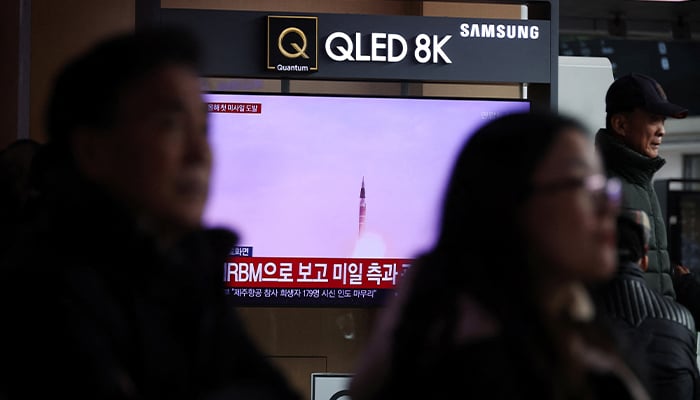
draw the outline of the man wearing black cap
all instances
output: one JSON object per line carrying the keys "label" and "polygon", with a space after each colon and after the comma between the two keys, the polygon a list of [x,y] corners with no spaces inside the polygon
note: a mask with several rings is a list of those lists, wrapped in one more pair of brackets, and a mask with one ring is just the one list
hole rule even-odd
{"label": "man wearing black cap", "polygon": [[650,287],[658,292],[675,299],[665,226],[660,207],[652,182],[654,174],[665,164],[665,160],[659,156],[659,148],[665,133],[664,123],[667,117],[678,118],[685,118],[689,112],[684,108],[669,102],[663,89],[653,78],[640,74],[635,73],[619,77],[609,88],[606,95],[606,129],[600,129],[596,135],[596,144],[601,153],[608,175],[621,178],[623,190],[622,209],[641,209],[649,215],[651,232],[648,252],[649,264],[645,277]]}

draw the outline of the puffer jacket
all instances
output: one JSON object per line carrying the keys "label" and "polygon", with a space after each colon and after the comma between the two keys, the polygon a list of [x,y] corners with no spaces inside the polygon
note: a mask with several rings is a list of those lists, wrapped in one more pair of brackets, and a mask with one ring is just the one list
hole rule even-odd
{"label": "puffer jacket", "polygon": [[614,280],[598,291],[598,309],[608,322],[623,352],[629,356],[628,361],[642,378],[655,399],[684,399],[691,400],[700,398],[700,374],[698,370],[696,358],[696,329],[693,318],[688,309],[680,304],[649,289],[638,265],[628,261],[619,265],[618,274]]}
{"label": "puffer jacket", "polygon": [[622,209],[639,209],[645,211],[649,216],[651,228],[651,236],[649,242],[649,267],[644,276],[650,288],[664,295],[675,299],[676,295],[673,286],[665,223],[663,217],[658,199],[652,183],[653,175],[666,163],[662,157],[651,158],[647,157],[629,148],[619,139],[605,129],[600,129],[596,135],[595,142],[603,159],[608,176],[618,177],[622,183]]}

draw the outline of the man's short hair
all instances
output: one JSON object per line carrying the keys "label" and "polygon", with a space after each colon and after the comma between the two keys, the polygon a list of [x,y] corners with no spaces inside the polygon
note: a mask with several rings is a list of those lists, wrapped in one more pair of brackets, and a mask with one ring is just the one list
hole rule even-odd
{"label": "man's short hair", "polygon": [[621,262],[630,261],[637,262],[646,254],[650,236],[650,224],[648,216],[643,210],[628,210],[621,211],[618,217],[617,222],[617,237],[618,257]]}
{"label": "man's short hair", "polygon": [[65,143],[76,128],[83,127],[102,129],[110,128],[114,124],[119,100],[124,91],[157,68],[170,64],[189,66],[199,73],[200,49],[197,40],[190,32],[178,27],[162,27],[158,28],[148,28],[112,37],[99,43],[67,64],[56,77],[48,103],[46,118],[49,143]]}

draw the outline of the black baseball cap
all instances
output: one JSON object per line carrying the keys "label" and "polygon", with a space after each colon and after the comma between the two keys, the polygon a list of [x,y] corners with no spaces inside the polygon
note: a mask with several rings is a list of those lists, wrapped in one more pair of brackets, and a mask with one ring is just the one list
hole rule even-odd
{"label": "black baseball cap", "polygon": [[663,89],[659,83],[649,76],[637,73],[633,73],[623,76],[615,80],[608,89],[605,99],[606,103],[606,112],[608,113],[632,111],[636,108],[641,108],[649,112],[660,115],[679,119],[684,118],[688,115],[688,110],[681,106],[669,102]]}

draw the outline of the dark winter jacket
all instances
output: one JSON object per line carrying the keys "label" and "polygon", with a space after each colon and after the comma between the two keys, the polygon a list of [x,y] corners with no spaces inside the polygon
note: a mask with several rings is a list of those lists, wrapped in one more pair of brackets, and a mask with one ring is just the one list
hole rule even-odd
{"label": "dark winter jacket", "polygon": [[109,399],[298,399],[297,394],[248,337],[243,324],[225,300],[222,283],[223,262],[237,239],[232,232],[221,230],[202,230],[191,234],[167,250],[159,246],[153,236],[139,227],[125,210],[96,188],[77,182],[41,204],[30,232],[5,259],[0,294],[3,323],[0,378],[6,399],[38,398]]}
{"label": "dark winter jacket", "polygon": [[627,209],[637,209],[645,211],[650,218],[651,234],[648,253],[649,261],[649,267],[644,276],[650,287],[658,292],[675,299],[668,248],[666,229],[658,199],[652,183],[653,175],[666,163],[662,157],[651,158],[647,157],[629,148],[619,139],[603,128],[596,133],[595,141],[603,160],[608,176],[621,178],[623,195],[622,208]]}
{"label": "dark winter jacket", "polygon": [[649,288],[638,265],[632,262],[627,262],[620,265],[617,277],[598,293],[599,311],[610,321],[613,331],[624,346],[623,352],[635,356],[634,360],[628,360],[646,383],[654,399],[672,399],[676,400],[700,398],[699,376],[696,359],[696,332],[692,316],[687,309],[675,301],[663,296]]}

